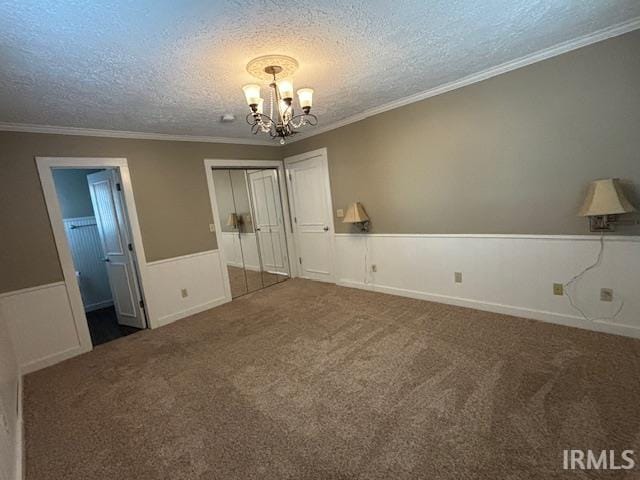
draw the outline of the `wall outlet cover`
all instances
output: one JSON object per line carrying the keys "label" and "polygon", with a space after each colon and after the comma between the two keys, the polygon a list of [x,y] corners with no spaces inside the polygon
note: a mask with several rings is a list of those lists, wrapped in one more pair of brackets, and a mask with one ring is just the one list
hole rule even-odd
{"label": "wall outlet cover", "polygon": [[561,283],[554,283],[553,286],[553,294],[555,295],[562,296],[564,293],[564,285]]}
{"label": "wall outlet cover", "polygon": [[338,218],[342,218],[344,217],[344,213],[343,209],[337,209],[336,215]]}
{"label": "wall outlet cover", "polygon": [[211,233],[215,232],[215,224],[209,224],[209,229]]}
{"label": "wall outlet cover", "polygon": [[462,272],[455,272],[454,275],[454,279],[455,283],[462,283]]}
{"label": "wall outlet cover", "polygon": [[600,300],[604,302],[612,302],[613,300],[613,290],[609,288],[602,288],[600,292]]}

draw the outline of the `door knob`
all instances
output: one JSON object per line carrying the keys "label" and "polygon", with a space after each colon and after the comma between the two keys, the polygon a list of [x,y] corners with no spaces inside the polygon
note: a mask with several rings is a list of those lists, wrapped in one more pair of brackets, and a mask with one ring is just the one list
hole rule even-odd
{"label": "door knob", "polygon": [[107,257],[106,257],[102,259],[104,260],[102,261],[106,262],[110,262],[110,259]]}
{"label": "door knob", "polygon": [[329,227],[327,226],[326,225],[323,229],[325,232],[329,230]]}

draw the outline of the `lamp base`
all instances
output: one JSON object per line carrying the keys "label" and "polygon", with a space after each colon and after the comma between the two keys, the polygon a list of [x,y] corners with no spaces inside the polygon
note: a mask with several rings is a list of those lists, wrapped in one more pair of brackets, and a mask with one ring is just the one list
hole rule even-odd
{"label": "lamp base", "polygon": [[615,231],[615,225],[614,225],[617,220],[617,215],[603,215],[599,216],[589,216],[590,230],[592,232],[611,232]]}
{"label": "lamp base", "polygon": [[357,222],[357,226],[358,226],[361,232],[365,233],[369,231],[369,221],[364,221],[366,222]]}

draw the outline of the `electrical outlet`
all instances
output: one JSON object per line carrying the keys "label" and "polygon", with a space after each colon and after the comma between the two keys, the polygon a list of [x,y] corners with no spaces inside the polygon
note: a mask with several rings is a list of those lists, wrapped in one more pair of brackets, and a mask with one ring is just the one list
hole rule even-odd
{"label": "electrical outlet", "polygon": [[377,272],[377,266],[376,264],[372,264],[371,267],[371,272]]}
{"label": "electrical outlet", "polygon": [[182,298],[187,298],[188,296],[188,291],[185,287],[184,289],[181,289],[181,294]]}
{"label": "electrical outlet", "polygon": [[215,224],[209,224],[209,229],[211,233],[215,232]]}
{"label": "electrical outlet", "polygon": [[609,288],[602,288],[600,292],[600,300],[604,302],[612,302],[613,300],[613,290]]}
{"label": "electrical outlet", "polygon": [[454,279],[455,283],[462,283],[462,272],[455,272],[454,275]]}
{"label": "electrical outlet", "polygon": [[554,283],[553,286],[553,294],[558,296],[562,296],[564,293],[564,285],[561,283]]}

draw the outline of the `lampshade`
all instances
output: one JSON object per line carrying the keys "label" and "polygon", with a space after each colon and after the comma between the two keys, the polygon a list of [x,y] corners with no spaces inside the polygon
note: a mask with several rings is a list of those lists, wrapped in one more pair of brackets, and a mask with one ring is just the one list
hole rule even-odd
{"label": "lampshade", "polygon": [[625,197],[617,178],[594,180],[589,186],[586,198],[579,212],[579,216],[596,216],[622,214],[635,211],[635,209]]}
{"label": "lampshade", "polygon": [[256,84],[249,84],[242,87],[248,105],[255,105],[259,103],[260,95],[260,86]]}
{"label": "lampshade", "polygon": [[312,99],[314,90],[310,88],[302,88],[297,91],[298,96],[300,105],[301,108],[312,107]]}
{"label": "lampshade", "polygon": [[351,204],[348,208],[346,213],[343,219],[343,223],[358,223],[365,222],[369,221],[369,217],[363,207],[361,203],[356,202]]}
{"label": "lampshade", "polygon": [[283,80],[278,82],[278,87],[281,98],[286,99],[292,99],[293,97],[293,90],[294,92],[292,81],[290,80]]}
{"label": "lampshade", "polygon": [[233,226],[235,229],[238,225],[238,217],[236,213],[230,213],[228,216],[226,224],[228,225],[226,226]]}

